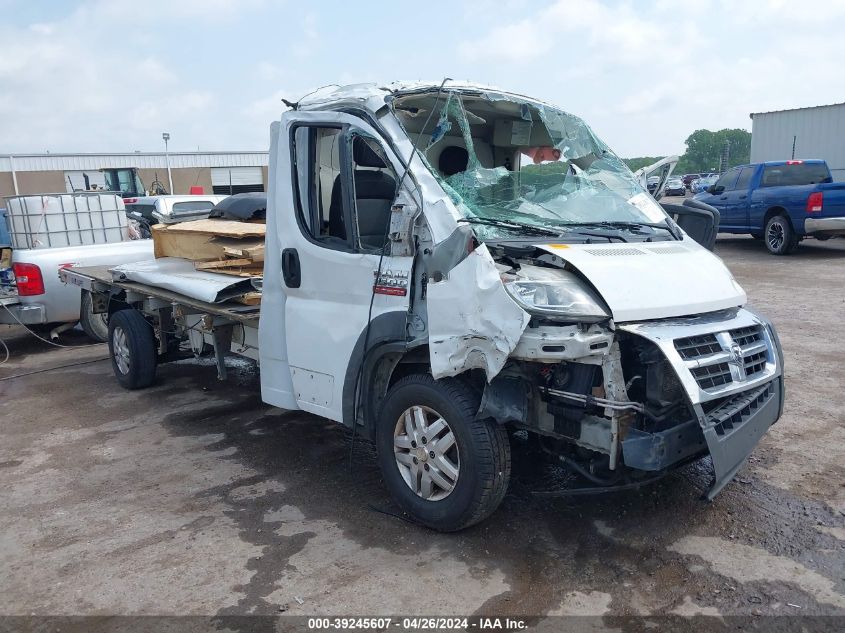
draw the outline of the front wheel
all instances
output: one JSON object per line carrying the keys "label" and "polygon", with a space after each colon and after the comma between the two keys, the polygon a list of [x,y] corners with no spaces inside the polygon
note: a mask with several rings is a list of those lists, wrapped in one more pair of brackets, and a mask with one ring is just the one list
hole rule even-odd
{"label": "front wheel", "polygon": [[113,313],[109,319],[108,334],[109,349],[114,373],[118,381],[124,388],[134,390],[150,386],[155,378],[157,363],[157,349],[152,327],[138,310],[126,309]]}
{"label": "front wheel", "polygon": [[765,243],[769,252],[776,255],[785,255],[794,251],[798,244],[798,238],[793,229],[788,219],[783,215],[775,215],[770,218],[766,224],[765,231]]}
{"label": "front wheel", "polygon": [[509,442],[504,427],[492,421],[475,419],[479,399],[470,388],[456,379],[434,380],[431,376],[419,374],[405,377],[393,386],[385,399],[377,422],[376,437],[379,465],[387,487],[397,504],[419,523],[440,531],[457,531],[482,521],[499,506],[507,490],[511,467]]}

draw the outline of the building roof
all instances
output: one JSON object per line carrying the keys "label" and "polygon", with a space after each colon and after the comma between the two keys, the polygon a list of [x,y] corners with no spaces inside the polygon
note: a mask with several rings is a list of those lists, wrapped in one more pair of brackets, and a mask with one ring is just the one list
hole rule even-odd
{"label": "building roof", "polygon": [[845,106],[845,102],[840,102],[842,103],[837,103],[802,107],[768,111],[752,113],[748,114],[752,119],[757,115],[799,111],[804,110],[809,110],[821,108],[826,108],[840,106]]}
{"label": "building roof", "polygon": [[[167,167],[168,159],[164,152],[124,152],[122,153],[50,153],[0,154],[0,172],[21,171],[92,171],[104,168],[122,168],[129,167],[162,169]],[[268,165],[270,154],[266,151],[209,151],[205,152],[168,152],[169,161],[171,168],[264,166]]]}

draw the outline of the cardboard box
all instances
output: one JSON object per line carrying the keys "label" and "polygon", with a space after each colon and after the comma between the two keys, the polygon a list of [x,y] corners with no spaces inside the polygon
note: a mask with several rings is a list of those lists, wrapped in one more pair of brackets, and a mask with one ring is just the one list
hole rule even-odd
{"label": "cardboard box", "polygon": [[198,261],[222,260],[234,252],[260,252],[263,261],[263,248],[266,229],[265,224],[248,223],[233,221],[205,219],[170,225],[153,225],[152,230],[155,257],[178,257]]}

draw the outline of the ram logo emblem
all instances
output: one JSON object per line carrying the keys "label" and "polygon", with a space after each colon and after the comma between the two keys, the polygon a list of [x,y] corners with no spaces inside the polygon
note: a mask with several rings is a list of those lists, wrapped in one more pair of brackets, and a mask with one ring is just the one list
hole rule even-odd
{"label": "ram logo emblem", "polygon": [[743,351],[740,345],[736,342],[732,342],[729,351],[731,355],[730,363],[738,367],[739,368],[743,368],[744,362],[743,355]]}

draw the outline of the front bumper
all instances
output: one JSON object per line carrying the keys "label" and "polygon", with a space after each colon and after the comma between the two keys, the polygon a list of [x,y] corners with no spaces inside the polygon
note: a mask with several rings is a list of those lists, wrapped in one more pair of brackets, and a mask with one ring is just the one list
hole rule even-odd
{"label": "front bumper", "polygon": [[36,304],[30,304],[12,303],[10,304],[3,304],[0,308],[0,324],[13,325],[21,324],[28,325],[37,325],[46,323],[46,319],[44,306]]}
{"label": "front bumper", "polygon": [[783,407],[783,357],[775,328],[764,319],[744,308],[734,312],[720,313],[646,323],[619,325],[620,329],[647,339],[657,346],[674,370],[688,396],[696,418],[660,433],[631,432],[622,442],[624,464],[643,470],[663,470],[700,453],[709,452],[712,457],[715,479],[706,496],[711,499],[731,480],[767,429],[780,417]]}
{"label": "front bumper", "polygon": [[845,235],[845,217],[835,217],[831,218],[807,218],[804,223],[805,233],[813,235],[818,234],[831,236],[838,235]]}
{"label": "front bumper", "polygon": [[735,475],[768,428],[778,420],[783,405],[784,393],[781,376],[769,383],[729,399],[705,414],[701,407],[696,407],[697,418],[660,432],[648,433],[634,429],[629,430],[628,435],[622,442],[622,454],[625,465],[639,470],[652,471],[665,470],[699,454],[710,453],[714,469],[715,480],[707,493],[707,498],[712,500]]}

